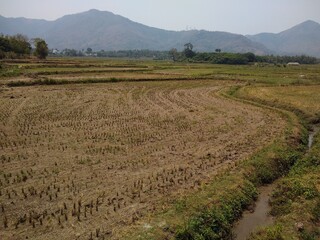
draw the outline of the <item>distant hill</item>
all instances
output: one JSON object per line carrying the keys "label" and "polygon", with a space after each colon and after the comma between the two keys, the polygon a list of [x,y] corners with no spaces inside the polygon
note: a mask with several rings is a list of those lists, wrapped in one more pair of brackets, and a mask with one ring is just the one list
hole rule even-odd
{"label": "distant hill", "polygon": [[28,36],[29,38],[38,37],[44,38],[48,43],[50,48],[57,48],[61,50],[66,48],[82,50],[89,47],[95,50],[129,50],[138,49],[161,50],[169,50],[174,47],[181,51],[185,43],[191,42],[194,46],[194,51],[207,52],[212,52],[218,48],[226,52],[252,52],[259,55],[270,54],[279,54],[298,55],[303,54],[320,57],[320,25],[312,21],[307,21],[290,29],[277,34],[269,33],[263,33],[255,35],[246,36],[224,32],[215,32],[202,30],[180,31],[169,31],[151,27],[138,23],[132,21],[124,17],[106,11],[90,10],[89,11],[71,15],[67,15],[54,21],[38,20],[22,18],[7,18],[0,16],[0,33],[11,35],[21,33]]}
{"label": "distant hill", "polygon": [[264,54],[269,53],[268,49],[261,44],[252,41],[242,35],[228,33],[226,32],[211,32],[202,30],[182,31],[169,31],[146,26],[132,21],[121,16],[105,11],[92,10],[82,13],[65,16],[54,21],[36,20],[21,18],[10,18],[0,17],[0,33],[12,35],[17,33],[21,33],[30,37],[43,37],[48,43],[50,48],[65,49],[63,48],[84,49],[89,47],[95,50],[126,50],[139,49],[162,50],[169,50],[172,48],[182,49],[185,43],[191,42],[194,46],[196,51],[214,51],[218,48],[230,52],[253,52],[257,54]]}
{"label": "distant hill", "polygon": [[271,50],[279,54],[298,55],[304,54],[317,57],[320,57],[320,24],[316,22],[309,20],[277,34],[269,33],[261,33],[256,35],[246,36],[251,40],[262,44]]}

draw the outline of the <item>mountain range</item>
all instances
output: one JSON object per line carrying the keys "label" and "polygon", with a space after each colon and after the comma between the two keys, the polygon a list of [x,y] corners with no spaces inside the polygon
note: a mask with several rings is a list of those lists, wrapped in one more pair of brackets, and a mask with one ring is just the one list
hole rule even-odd
{"label": "mountain range", "polygon": [[311,56],[320,57],[320,24],[312,21],[307,21],[290,29],[277,34],[269,33],[264,33],[247,36],[225,32],[199,30],[181,31],[169,31],[151,27],[132,21],[124,17],[105,11],[101,11],[92,9],[86,12],[64,16],[54,21],[39,20],[22,18],[6,18],[0,15],[0,33],[7,35],[13,35],[19,33],[26,35],[30,38],[39,37],[44,38],[47,42],[50,48],[64,49],[66,48],[82,50],[89,47],[95,50],[129,50],[138,49],[161,50],[169,50],[172,48],[183,49],[185,43],[191,42],[194,46],[195,51],[204,51],[211,52],[218,48],[228,52],[252,52],[259,55],[270,54],[286,54],[291,55],[302,54],[306,54]]}
{"label": "mountain range", "polygon": [[255,35],[246,35],[250,40],[261,43],[266,47],[276,53],[283,55],[301,55],[303,54],[318,57],[320,57],[320,24],[316,22],[308,20],[289,29],[284,31],[277,34],[271,33],[262,33]]}

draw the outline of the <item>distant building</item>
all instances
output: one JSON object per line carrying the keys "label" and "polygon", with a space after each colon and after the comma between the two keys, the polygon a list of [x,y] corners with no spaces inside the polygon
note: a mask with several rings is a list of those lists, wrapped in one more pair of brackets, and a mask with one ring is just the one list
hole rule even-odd
{"label": "distant building", "polygon": [[54,54],[59,54],[61,52],[57,49],[53,49],[52,52]]}
{"label": "distant building", "polygon": [[286,64],[289,66],[300,66],[300,63],[298,62],[290,62]]}

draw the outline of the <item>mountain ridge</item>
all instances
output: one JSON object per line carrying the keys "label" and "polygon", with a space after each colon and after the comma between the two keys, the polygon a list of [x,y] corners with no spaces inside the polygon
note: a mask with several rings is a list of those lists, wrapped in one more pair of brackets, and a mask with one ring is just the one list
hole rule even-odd
{"label": "mountain ridge", "polygon": [[[7,18],[0,15],[0,32],[4,34],[11,35],[19,33],[26,35],[30,38],[37,37],[43,38],[47,41],[50,48],[55,48],[60,49],[71,48],[81,50],[89,47],[95,50],[132,50],[136,49],[167,50],[174,48],[182,50],[185,43],[190,42],[194,45],[195,51],[211,52],[218,48],[228,52],[252,52],[259,55],[283,53],[287,51],[278,50],[274,34],[266,33],[244,36],[244,35],[218,31],[195,30],[183,31],[179,31],[165,30],[158,28],[147,26],[111,12],[92,9],[85,12],[66,15],[55,20],[50,20],[21,18]],[[264,38],[271,38],[269,42]],[[316,24],[316,22],[310,21]]]}
{"label": "mountain ridge", "polygon": [[245,35],[251,40],[262,44],[272,51],[276,52],[282,55],[286,54],[291,55],[308,55],[318,57],[320,57],[320,24],[316,22],[311,20],[307,20],[286,30],[282,31],[278,33],[262,33],[254,35]]}

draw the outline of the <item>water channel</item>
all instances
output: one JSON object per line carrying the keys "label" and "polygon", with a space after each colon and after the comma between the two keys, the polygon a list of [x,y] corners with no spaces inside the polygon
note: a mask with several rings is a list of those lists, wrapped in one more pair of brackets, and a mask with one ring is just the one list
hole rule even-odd
{"label": "water channel", "polygon": [[[243,213],[243,217],[236,224],[233,231],[234,239],[237,240],[246,240],[250,235],[252,233],[259,228],[271,225],[274,221],[273,217],[269,213],[271,209],[269,202],[272,192],[276,185],[275,183],[259,188],[260,193],[258,198],[252,210],[251,211],[247,210]],[[314,126],[312,131],[310,131],[308,139],[308,148],[311,149],[315,135],[320,129]]]}

